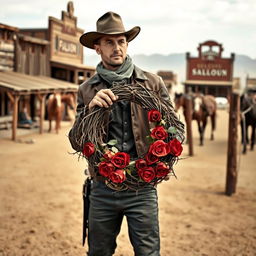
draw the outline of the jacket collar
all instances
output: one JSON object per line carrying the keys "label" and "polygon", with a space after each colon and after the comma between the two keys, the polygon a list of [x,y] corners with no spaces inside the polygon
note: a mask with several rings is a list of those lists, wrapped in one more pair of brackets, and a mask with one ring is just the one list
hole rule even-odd
{"label": "jacket collar", "polygon": [[[149,79],[145,76],[143,69],[142,71],[139,67],[138,67],[134,65],[134,79],[136,80],[140,80],[144,81]],[[96,73],[93,77],[88,80],[87,84],[90,85],[98,84],[102,82],[102,80],[98,74]]]}

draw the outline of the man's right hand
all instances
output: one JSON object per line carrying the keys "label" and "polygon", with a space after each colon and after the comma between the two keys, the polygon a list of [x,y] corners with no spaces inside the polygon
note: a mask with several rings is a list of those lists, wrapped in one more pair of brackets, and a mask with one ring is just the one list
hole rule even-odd
{"label": "man's right hand", "polygon": [[113,92],[109,89],[103,89],[99,91],[98,91],[96,95],[94,97],[89,104],[89,109],[90,109],[95,106],[103,107],[107,108],[113,104],[113,102],[117,100],[118,98],[118,96],[115,96]]}

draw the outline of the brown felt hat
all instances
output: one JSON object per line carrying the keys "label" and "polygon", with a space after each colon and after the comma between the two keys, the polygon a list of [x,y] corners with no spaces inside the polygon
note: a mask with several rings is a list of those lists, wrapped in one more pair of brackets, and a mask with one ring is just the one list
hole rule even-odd
{"label": "brown felt hat", "polygon": [[138,26],[134,27],[130,30],[126,31],[125,30],[121,17],[117,14],[113,12],[107,12],[97,20],[96,27],[97,25],[97,31],[84,33],[80,38],[80,43],[86,47],[93,49],[94,49],[94,45],[95,43],[100,37],[108,35],[125,35],[127,39],[128,42],[132,40],[138,35],[140,31],[140,27]]}

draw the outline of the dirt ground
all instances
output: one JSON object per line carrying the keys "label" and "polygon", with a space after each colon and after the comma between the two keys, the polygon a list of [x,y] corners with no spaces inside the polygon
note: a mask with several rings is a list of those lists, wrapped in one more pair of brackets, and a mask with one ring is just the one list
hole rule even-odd
{"label": "dirt ground", "polygon": [[[66,136],[70,127],[69,123],[65,124],[59,135],[53,134],[32,134],[20,137],[24,141],[35,140],[33,144],[21,143],[15,143],[7,139],[0,139],[0,256],[38,256],[85,255],[86,249],[81,245],[82,223],[82,185],[84,178],[83,171],[86,164],[84,160],[78,161],[77,156],[68,153],[72,151]],[[255,165],[256,151],[240,157],[237,190],[235,194],[231,197],[225,195],[228,115],[225,110],[218,110],[217,129],[214,142],[209,140],[210,134],[209,125],[206,132],[206,138],[204,147],[199,147],[198,134],[194,123],[194,157],[187,157],[188,149],[185,145],[183,154],[184,160],[180,160],[175,169],[178,179],[173,178],[158,186],[161,241],[161,256],[251,256],[256,255],[256,169]],[[118,246],[115,256],[130,256],[134,253],[129,242],[125,221],[118,239]]]}

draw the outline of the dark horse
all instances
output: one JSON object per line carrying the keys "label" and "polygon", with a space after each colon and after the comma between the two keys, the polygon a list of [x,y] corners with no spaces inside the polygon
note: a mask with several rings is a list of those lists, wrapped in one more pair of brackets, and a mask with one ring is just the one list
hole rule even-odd
{"label": "dark horse", "polygon": [[75,108],[75,106],[74,95],[70,93],[62,95],[59,93],[54,93],[56,94],[51,94],[48,100],[47,107],[49,123],[49,128],[48,132],[51,132],[52,127],[51,125],[51,121],[54,120],[56,121],[56,125],[55,128],[57,134],[58,132],[61,127],[61,121],[63,116],[64,106],[65,108],[64,104],[67,104],[73,111]]}
{"label": "dark horse", "polygon": [[204,133],[207,123],[207,121],[208,115],[211,119],[211,140],[214,140],[214,131],[216,127],[216,117],[217,105],[214,97],[210,95],[194,94],[185,94],[181,93],[179,94],[175,93],[175,100],[174,98],[175,106],[175,110],[178,111],[178,110],[182,105],[184,112],[184,116],[185,114],[186,109],[185,102],[185,97],[191,97],[192,99],[192,107],[193,105],[192,114],[192,120],[196,120],[198,125],[198,129],[200,137],[200,145],[203,145],[204,141]]}
{"label": "dark horse", "polygon": [[256,120],[256,93],[249,93],[241,96],[241,102],[240,106],[241,114],[241,128],[242,136],[243,150],[243,154],[245,154],[247,149],[247,144],[249,144],[248,127],[251,126],[251,132],[250,149],[253,150],[254,148],[255,140]]}

